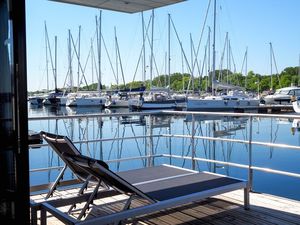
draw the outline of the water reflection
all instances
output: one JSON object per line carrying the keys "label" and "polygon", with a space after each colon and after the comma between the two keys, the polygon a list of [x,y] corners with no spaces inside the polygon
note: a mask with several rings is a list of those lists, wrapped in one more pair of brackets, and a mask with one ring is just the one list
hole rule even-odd
{"label": "water reflection", "polygon": [[295,135],[296,132],[300,132],[300,120],[298,119],[294,119],[292,123],[291,132],[292,135]]}
{"label": "water reflection", "polygon": [[[42,130],[68,136],[75,144],[82,154],[107,161],[126,158],[159,154],[164,154],[203,158],[228,162],[239,163],[247,165],[249,161],[249,147],[246,143],[229,142],[225,139],[235,139],[249,141],[249,119],[244,117],[208,116],[193,116],[145,115],[136,115],[116,116],[112,115],[107,117],[92,117],[56,119],[49,120],[29,121],[29,129],[36,131]],[[253,131],[252,136],[253,140],[267,143],[300,144],[300,120],[283,120],[263,118],[253,118]],[[164,163],[168,163],[187,168],[194,168],[201,171],[205,170],[242,178],[246,178],[247,172],[243,170],[214,163],[196,161],[194,165],[190,160],[178,159],[169,157],[161,158],[152,158],[110,163],[112,170],[119,171]],[[298,165],[300,155],[299,151],[284,151],[271,147],[253,145],[253,164],[257,166],[268,167],[287,171],[300,172]],[[68,115],[92,113],[127,113],[129,109],[103,110],[97,107],[81,108],[55,108],[43,107],[29,107],[29,117],[40,116]],[[62,163],[50,148],[43,146],[40,150],[30,150],[30,169],[61,165]],[[39,184],[53,181],[57,175],[58,171],[50,170],[45,177],[44,174],[32,173],[31,184]],[[192,136],[201,137],[212,137],[214,140],[196,138],[192,140],[185,136]],[[171,134],[184,136],[179,138],[171,137]],[[258,190],[263,182],[263,178],[260,183],[256,183]],[[195,121],[193,134],[193,120]],[[284,162],[283,158],[288,160]]]}

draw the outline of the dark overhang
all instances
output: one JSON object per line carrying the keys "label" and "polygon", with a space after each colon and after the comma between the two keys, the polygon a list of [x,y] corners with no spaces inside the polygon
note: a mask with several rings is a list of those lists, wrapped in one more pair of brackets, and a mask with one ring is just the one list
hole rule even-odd
{"label": "dark overhang", "polygon": [[140,12],[148,10],[173,4],[184,1],[186,0],[51,0],[54,1],[79,5],[110,10],[129,13],[133,13]]}

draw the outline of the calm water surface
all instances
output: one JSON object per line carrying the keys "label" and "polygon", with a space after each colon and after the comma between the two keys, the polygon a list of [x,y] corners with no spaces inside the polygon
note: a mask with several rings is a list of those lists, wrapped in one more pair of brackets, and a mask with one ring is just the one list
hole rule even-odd
{"label": "calm water surface", "polygon": [[[59,134],[66,135],[74,141],[104,139],[114,139],[109,141],[75,144],[82,153],[98,159],[109,160],[139,156],[145,156],[150,149],[156,154],[174,154],[184,156],[192,156],[191,139],[183,138],[155,137],[151,142],[149,138],[139,138],[128,140],[122,140],[123,137],[135,137],[152,134],[191,134],[192,125],[190,116],[153,116],[150,123],[149,116],[139,116],[111,117],[94,118],[29,121],[29,129],[36,131],[46,131]],[[295,145],[300,145],[300,130],[296,127],[297,121],[285,119],[255,118],[253,122],[253,140],[267,142]],[[215,117],[196,117],[196,135],[234,139],[249,140],[249,122],[247,118]],[[291,172],[300,173],[300,151],[253,145],[253,165]],[[196,139],[195,143],[196,149],[196,156],[205,158],[244,164],[248,165],[248,146],[244,144]],[[268,193],[290,198],[300,200],[300,179],[285,176],[254,171],[254,191]],[[63,115],[71,115],[93,113],[109,113],[109,110],[101,110],[97,108],[81,108],[73,109],[69,108],[33,107],[29,106],[29,117]],[[43,147],[30,149],[30,169],[34,169],[62,165],[62,163],[49,147]],[[199,170],[206,170],[240,178],[247,178],[247,170],[205,162],[198,162],[195,167]],[[57,170],[43,172],[30,172],[30,179],[31,185],[43,184],[54,180],[58,174]],[[145,160],[139,160],[110,163],[111,170],[118,171],[142,167],[147,165]],[[170,163],[181,167],[192,168],[191,161],[182,159],[156,158],[152,161],[156,165],[163,163]],[[126,113],[128,109],[112,111]],[[72,176],[69,172],[68,177]]]}

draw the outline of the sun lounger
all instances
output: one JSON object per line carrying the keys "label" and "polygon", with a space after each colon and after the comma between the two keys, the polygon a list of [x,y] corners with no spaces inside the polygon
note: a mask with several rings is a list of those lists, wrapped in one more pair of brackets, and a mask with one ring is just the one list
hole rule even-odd
{"label": "sun lounger", "polygon": [[[97,160],[79,155],[72,155],[65,153],[62,155],[69,165],[77,166],[84,170],[98,180],[98,184],[87,200],[77,219],[62,212],[55,207],[61,206],[60,202],[43,202],[41,208],[41,225],[46,224],[46,212],[50,213],[65,223],[74,224],[101,224],[118,223],[123,220],[176,206],[227,192],[234,190],[243,188],[245,194],[244,205],[245,209],[249,209],[249,192],[247,188],[247,182],[242,180],[206,172],[199,172],[168,165],[164,165],[146,168],[131,170],[119,173],[115,173],[98,163]],[[119,193],[127,195],[128,199],[124,205],[123,210],[108,215],[82,220],[93,201],[101,196],[101,191],[99,195],[99,188],[100,182],[104,182],[109,189]],[[149,204],[135,208],[130,208],[131,203],[136,198],[142,198]]]}
{"label": "sun lounger", "polygon": [[[66,169],[69,168],[80,180],[84,182],[83,186],[82,187],[79,192],[79,194],[82,194],[84,189],[86,188],[89,182],[97,182],[92,176],[80,167],[74,164],[72,165],[68,164],[68,161],[64,159],[63,154],[76,155],[81,155],[81,153],[67,136],[63,136],[42,131],[40,133],[41,136],[49,145],[63,161],[64,161],[65,165],[59,174],[55,181],[51,186],[49,191],[46,197],[46,199],[52,196],[54,191],[55,191],[60,182],[63,178]],[[100,160],[97,162],[108,169],[108,165],[104,162]]]}

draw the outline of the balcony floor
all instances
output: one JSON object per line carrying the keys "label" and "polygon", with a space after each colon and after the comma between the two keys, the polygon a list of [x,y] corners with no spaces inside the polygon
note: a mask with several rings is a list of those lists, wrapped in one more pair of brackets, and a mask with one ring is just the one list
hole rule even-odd
{"label": "balcony floor", "polygon": [[[251,209],[246,211],[243,207],[243,190],[239,190],[216,196],[202,201],[201,201],[183,205],[163,211],[146,215],[127,222],[126,224],[155,225],[196,224],[232,225],[233,224],[280,224],[289,225],[300,224],[300,202],[267,194],[255,193],[250,193],[250,199]],[[96,206],[91,207],[86,219],[97,216],[109,213],[115,210],[119,210],[123,204],[124,196],[121,195],[94,201]],[[59,221],[50,215],[48,215],[47,224],[61,224]],[[64,195],[74,193],[74,190],[69,190],[64,192]],[[36,200],[42,197],[42,195],[36,195],[31,198]],[[143,203],[137,200],[132,203],[136,205]],[[62,207],[61,211],[67,211],[69,207]],[[76,216],[79,211],[75,209],[72,214]],[[116,201],[120,203],[112,204],[110,203]],[[80,205],[76,208],[80,209]],[[101,210],[99,207],[101,204]]]}

